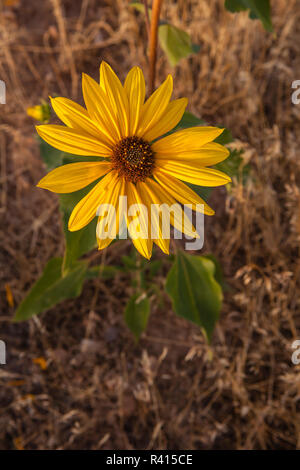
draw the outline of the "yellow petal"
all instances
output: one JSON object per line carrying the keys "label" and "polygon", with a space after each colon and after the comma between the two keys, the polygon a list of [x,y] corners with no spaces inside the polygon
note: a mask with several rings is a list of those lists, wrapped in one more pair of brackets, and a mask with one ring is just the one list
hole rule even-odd
{"label": "yellow petal", "polygon": [[170,160],[156,160],[157,167],[163,170],[167,174],[184,181],[201,186],[219,186],[224,185],[231,181],[230,177],[224,173],[218,170],[204,167],[201,167],[198,163],[190,162],[183,163],[176,161],[171,162]]}
{"label": "yellow petal", "polygon": [[204,145],[197,150],[185,151],[178,153],[157,153],[155,158],[159,159],[173,161],[177,161],[182,163],[189,162],[194,163],[198,162],[202,166],[211,166],[216,164],[226,159],[230,154],[229,150],[225,147],[215,142],[211,142]]}
{"label": "yellow petal", "polygon": [[162,238],[154,239],[153,241],[165,254],[169,255],[170,247],[170,239],[165,239],[161,237]]}
{"label": "yellow petal", "polygon": [[102,203],[103,199],[107,196],[106,191],[113,190],[114,186],[118,177],[116,171],[112,171],[105,176],[104,176],[84,198],[80,200],[73,210],[70,217],[68,227],[70,231],[75,231],[80,229],[87,225],[96,215],[97,210],[99,205]]}
{"label": "yellow petal", "polygon": [[101,130],[99,125],[97,128],[97,126],[90,117],[88,111],[84,108],[75,102],[66,98],[59,97],[57,98],[51,98],[51,104],[55,112],[61,121],[68,126],[84,133],[90,134],[98,140],[103,142],[109,146],[111,146],[111,142]]}
{"label": "yellow petal", "polygon": [[129,126],[129,107],[127,95],[120,81],[114,72],[111,68],[104,60],[101,64],[100,69],[101,81],[103,82],[106,96],[110,103],[116,119],[119,124],[122,138],[128,136]]}
{"label": "yellow petal", "polygon": [[[162,230],[161,226],[159,222],[160,218],[159,211],[157,205],[161,206],[162,202],[158,198],[156,194],[152,192],[148,187],[147,182],[137,183],[137,188],[144,202],[148,209],[149,222],[149,234],[152,238],[151,234],[158,234],[158,238],[154,238],[153,240],[159,247],[164,253],[169,254],[169,249],[170,239],[162,237]],[[151,227],[151,233],[150,231]]]}
{"label": "yellow petal", "polygon": [[89,114],[95,121],[101,130],[112,143],[115,143],[121,139],[120,127],[114,112],[110,103],[108,100],[106,95],[95,80],[94,80],[89,76],[83,73],[82,78],[82,88],[84,100]]}
{"label": "yellow petal", "polygon": [[[102,199],[101,203],[104,207],[105,214],[99,215],[96,233],[97,237],[98,249],[102,249],[109,245],[113,239],[115,239],[119,231],[119,200],[120,196],[124,193],[124,188],[125,184],[124,179],[118,178],[113,187],[110,188]],[[102,236],[105,234],[105,238]]]}
{"label": "yellow petal", "polygon": [[99,251],[104,249],[105,248],[106,248],[112,243],[113,239],[108,237],[109,238],[101,239],[97,238],[97,242],[98,248]]}
{"label": "yellow petal", "polygon": [[43,125],[35,127],[41,138],[45,140],[50,145],[62,151],[77,155],[88,156],[101,156],[103,157],[111,155],[111,149],[105,144],[97,140],[89,134],[85,134],[74,129],[63,126],[55,125]]}
{"label": "yellow petal", "polygon": [[130,71],[127,76],[124,84],[124,88],[128,98],[129,106],[129,135],[135,135],[139,121],[141,110],[144,103],[145,95],[145,82],[143,74],[139,67],[133,67]]}
{"label": "yellow petal", "polygon": [[191,222],[180,206],[172,196],[169,192],[168,192],[156,182],[150,179],[147,179],[147,189],[150,195],[153,200],[157,198],[160,202],[160,204],[167,204],[169,207],[170,219],[170,223],[179,231],[193,238],[200,238],[196,231]]}
{"label": "yellow petal", "polygon": [[100,73],[100,79],[99,83],[100,87],[105,94],[106,92],[104,78],[104,68],[101,62],[99,71]]}
{"label": "yellow petal", "polygon": [[[149,233],[148,217],[141,209],[138,214],[134,216],[130,216],[127,214],[125,214],[128,231],[134,245],[141,255],[150,260],[152,253],[153,242],[151,239]],[[128,211],[133,204],[145,204],[141,197],[135,185],[129,182],[126,182],[126,192],[128,200]],[[139,226],[139,232],[137,232],[133,229],[133,219],[137,219]],[[139,233],[143,236],[139,237]]]}
{"label": "yellow petal", "polygon": [[164,113],[159,121],[148,131],[143,135],[144,139],[150,142],[159,137],[165,134],[174,128],[178,124],[182,117],[188,102],[187,98],[180,98],[169,103]]}
{"label": "yellow petal", "polygon": [[[123,178],[118,180],[118,183],[120,180],[120,186],[116,194],[118,194],[117,200],[115,204],[116,218],[116,234],[118,234],[120,230],[120,223],[123,219],[125,214],[121,212],[123,210],[123,206],[120,206],[120,197],[125,195],[125,181]],[[107,247],[112,241],[115,237],[115,236],[111,238],[108,237],[104,239],[99,239],[101,238],[97,237],[98,249],[101,250]],[[100,219],[98,223],[101,222]]]}
{"label": "yellow petal", "polygon": [[61,166],[53,170],[40,180],[37,186],[57,193],[68,193],[76,191],[85,187],[97,179],[109,172],[112,164],[104,162],[79,162],[77,163],[73,163]]}
{"label": "yellow petal", "polygon": [[157,161],[157,167],[162,170],[169,175],[173,176],[178,179],[190,183],[195,184],[199,186],[221,186],[230,182],[231,178],[221,171],[210,168],[202,167],[197,164],[193,165],[190,163],[186,163],[182,164],[177,162],[172,162],[163,160]]}
{"label": "yellow petal", "polygon": [[172,76],[168,75],[167,79],[163,83],[149,98],[143,106],[141,113],[141,117],[137,133],[138,136],[142,137],[159,122],[161,118],[165,112],[169,103],[172,93],[173,87],[173,83]]}
{"label": "yellow petal", "polygon": [[161,170],[157,169],[154,173],[154,177],[163,188],[167,191],[179,202],[183,204],[192,204],[192,209],[199,212],[203,212],[203,210],[197,205],[202,205],[204,206],[204,213],[208,215],[214,215],[214,210],[209,207],[207,203],[190,188],[179,180],[178,179],[166,174]]}
{"label": "yellow petal", "polygon": [[221,134],[225,130],[220,128],[212,127],[194,127],[181,130],[174,133],[159,140],[152,145],[153,150],[158,153],[174,154],[189,151],[199,150],[202,146],[212,141]]}

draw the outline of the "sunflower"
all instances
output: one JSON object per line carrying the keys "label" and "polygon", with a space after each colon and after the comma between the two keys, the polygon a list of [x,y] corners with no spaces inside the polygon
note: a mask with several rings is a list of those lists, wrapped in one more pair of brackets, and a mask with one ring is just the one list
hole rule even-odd
{"label": "sunflower", "polygon": [[[159,214],[150,220],[151,207],[157,207],[165,203],[175,208],[170,217],[170,224],[193,238],[197,235],[185,220],[185,215],[180,204],[190,204],[193,209],[212,216],[215,212],[183,181],[202,186],[220,186],[229,182],[230,178],[220,171],[206,167],[222,161],[230,154],[225,147],[212,141],[222,133],[223,129],[212,127],[198,127],[183,129],[166,136],[180,121],[187,105],[187,98],[182,98],[170,101],[174,84],[170,75],[145,102],[145,80],[140,67],[134,67],[130,70],[123,85],[109,65],[102,61],[100,68],[100,83],[83,73],[82,88],[86,109],[69,99],[58,97],[51,100],[54,111],[65,125],[41,125],[36,127],[38,134],[50,145],[62,151],[77,155],[99,157],[99,161],[85,161],[69,164],[56,168],[44,177],[37,186],[58,193],[67,193],[77,191],[94,182],[94,187],[79,202],[72,211],[68,226],[70,231],[81,230],[98,214],[97,234],[102,233],[105,227],[114,226],[116,233],[120,230],[121,217],[125,218],[129,234],[137,250],[145,257],[150,259],[154,241],[165,253],[169,254],[169,240],[162,236],[161,229],[157,228],[157,236],[153,241],[147,226],[160,223]],[[149,211],[137,211],[133,216],[123,209],[120,196],[127,196],[128,206],[136,204],[145,206]],[[105,238],[97,236],[99,249],[107,247],[115,236],[111,235]],[[97,211],[100,206],[108,208],[105,216]]]}

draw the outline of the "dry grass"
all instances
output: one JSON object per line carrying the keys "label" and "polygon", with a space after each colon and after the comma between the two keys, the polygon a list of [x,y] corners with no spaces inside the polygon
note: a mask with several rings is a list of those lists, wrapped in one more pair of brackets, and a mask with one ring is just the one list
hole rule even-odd
{"label": "dry grass", "polygon": [[[130,293],[128,279],[120,277],[110,281],[96,280],[87,284],[79,300],[66,302],[26,324],[11,324],[12,312],[6,301],[5,284],[9,284],[17,305],[49,258],[63,250],[56,196],[33,187],[44,171],[39,157],[32,122],[25,114],[25,109],[50,93],[81,99],[79,72],[84,71],[97,78],[100,59],[107,59],[123,79],[130,66],[137,64],[146,67],[144,23],[129,9],[127,0],[83,0],[79,2],[52,0],[41,2],[26,0],[11,8],[0,6],[0,76],[8,85],[7,105],[0,106],[1,228],[0,338],[7,342],[8,364],[0,368],[0,448],[36,449],[163,449],[300,449],[299,403],[300,397],[299,367],[291,364],[291,342],[300,335],[300,287],[299,283],[300,197],[299,130],[300,106],[291,105],[291,81],[300,78],[300,58],[297,50],[300,40],[300,9],[297,1],[274,0],[273,19],[277,36],[264,32],[258,22],[251,22],[246,15],[233,16],[224,11],[222,0],[165,0],[164,16],[190,32],[194,42],[201,44],[201,52],[171,69],[163,55],[159,56],[159,80],[170,71],[175,77],[175,96],[189,96],[189,109],[212,123],[222,123],[231,129],[252,168],[252,178],[245,187],[237,185],[224,204],[224,192],[217,190],[210,201],[218,214],[207,223],[205,251],[215,253],[222,263],[230,290],[226,293],[221,318],[215,333],[212,347],[213,357],[197,328],[175,317],[166,298],[163,307],[154,303],[148,331],[137,348],[122,321],[122,309]],[[116,249],[107,249],[106,263],[118,263],[120,255],[128,252],[130,244],[125,242]],[[46,358],[48,368],[44,371],[33,359]],[[157,285],[162,286],[165,278],[158,276]]]}

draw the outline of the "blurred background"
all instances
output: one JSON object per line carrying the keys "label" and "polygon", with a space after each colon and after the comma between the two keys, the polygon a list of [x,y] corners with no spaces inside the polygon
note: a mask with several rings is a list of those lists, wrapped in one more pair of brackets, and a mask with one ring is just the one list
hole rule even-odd
{"label": "blurred background", "polygon": [[[7,83],[6,105],[0,105],[0,239],[0,338],[7,344],[7,365],[0,365],[0,449],[300,449],[300,367],[291,363],[292,342],[300,337],[300,251],[300,135],[299,130],[300,106],[291,103],[291,83],[300,78],[300,6],[297,0],[271,2],[274,33],[265,32],[259,21],[251,21],[246,13],[232,14],[225,10],[223,0],[165,0],[161,17],[189,33],[201,50],[172,68],[160,50],[158,60],[158,84],[170,73],[174,76],[174,97],[188,96],[190,111],[213,125],[224,125],[232,131],[235,148],[243,150],[243,163],[251,168],[247,182],[236,182],[228,193],[225,187],[214,191],[209,201],[217,215],[206,219],[204,253],[213,253],[221,263],[227,285],[222,311],[210,348],[197,327],[175,316],[169,299],[162,293],[161,301],[152,303],[148,327],[137,346],[123,320],[123,309],[132,291],[128,279],[121,273],[111,280],[95,279],[87,282],[79,299],[66,301],[30,321],[16,324],[11,322],[15,309],[51,257],[64,252],[57,195],[34,187],[46,172],[39,155],[33,119],[27,116],[26,110],[53,95],[68,97],[82,103],[81,72],[98,79],[100,60],[107,60],[122,80],[133,65],[147,69],[147,38],[143,16],[131,8],[127,0],[1,0],[0,5],[0,79]],[[101,253],[92,253],[95,261],[113,265],[132,250],[129,240],[116,243]],[[165,275],[164,269],[156,277],[157,288],[162,291]]]}

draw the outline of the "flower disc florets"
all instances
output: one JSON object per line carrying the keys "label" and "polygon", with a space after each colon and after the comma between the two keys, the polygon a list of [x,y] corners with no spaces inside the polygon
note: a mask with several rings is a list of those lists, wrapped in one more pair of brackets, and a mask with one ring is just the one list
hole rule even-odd
{"label": "flower disc florets", "polygon": [[145,181],[147,177],[151,176],[154,168],[154,155],[149,143],[138,137],[133,136],[131,137],[126,137],[117,143],[113,151],[112,159],[111,159],[113,166],[118,172],[120,176],[131,182],[136,183],[140,181]]}

